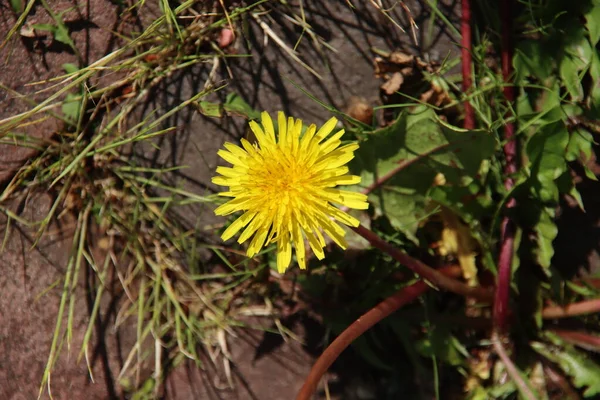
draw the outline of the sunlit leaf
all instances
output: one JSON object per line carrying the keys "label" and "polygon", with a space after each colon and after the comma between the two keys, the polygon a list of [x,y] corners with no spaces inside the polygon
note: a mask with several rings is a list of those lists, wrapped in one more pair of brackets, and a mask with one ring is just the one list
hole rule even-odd
{"label": "sunlit leaf", "polygon": [[465,131],[440,122],[431,109],[422,107],[410,113],[403,113],[392,125],[374,132],[361,144],[351,168],[356,173],[360,173],[362,179],[361,186],[369,186],[404,162],[405,167],[371,194],[369,198],[373,205],[376,215],[384,215],[389,219],[392,225],[414,241],[419,222],[428,215],[426,194],[434,187],[436,174],[443,174],[449,186],[463,187],[469,185],[477,174],[483,160],[492,156],[495,146],[495,140],[488,133],[480,131]]}
{"label": "sunlit leaf", "polygon": [[537,247],[535,250],[537,261],[539,265],[545,268],[550,268],[552,258],[555,252],[553,245],[554,240],[558,234],[558,228],[554,220],[553,215],[550,215],[550,210],[543,210],[540,214],[538,223],[534,227],[537,239]]}
{"label": "sunlit leaf", "polygon": [[73,122],[78,120],[81,106],[81,96],[79,95],[70,93],[66,96],[65,100],[62,105],[62,111],[65,116],[68,119]]}
{"label": "sunlit leaf", "polygon": [[201,101],[199,102],[200,112],[204,115],[210,117],[222,117],[222,107],[220,103],[216,103],[205,101]]}
{"label": "sunlit leaf", "polygon": [[586,28],[587,28],[592,46],[595,46],[600,40],[600,7],[592,6],[589,11],[585,14],[586,24]]}
{"label": "sunlit leaf", "polygon": [[224,110],[230,113],[241,115],[246,117],[250,119],[258,119],[260,116],[260,112],[252,108],[242,97],[235,93],[230,93],[227,97],[225,102],[223,105]]}
{"label": "sunlit leaf", "polygon": [[532,186],[536,191],[543,202],[554,202],[558,201],[558,190],[556,186],[555,180],[563,174],[567,169],[567,164],[565,159],[565,155],[569,140],[569,134],[564,123],[560,121],[542,127],[531,137],[526,146],[526,152],[531,164],[531,176]]}
{"label": "sunlit leaf", "polygon": [[584,397],[591,397],[600,394],[600,366],[590,359],[582,352],[567,344],[554,334],[546,332],[545,336],[555,345],[553,346],[540,342],[536,342],[532,343],[532,347],[539,353],[551,361],[557,364],[566,374],[572,378],[572,381],[576,388],[585,389],[583,393]]}

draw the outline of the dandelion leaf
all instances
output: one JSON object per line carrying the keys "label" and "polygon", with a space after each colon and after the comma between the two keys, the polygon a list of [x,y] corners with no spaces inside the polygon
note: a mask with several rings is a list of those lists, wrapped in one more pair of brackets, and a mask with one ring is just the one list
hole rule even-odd
{"label": "dandelion leaf", "polygon": [[549,345],[541,342],[536,342],[531,345],[538,353],[556,364],[563,370],[565,374],[571,377],[573,385],[578,388],[584,390],[582,395],[586,398],[596,398],[600,391],[600,366],[582,352],[569,345],[564,343],[558,336],[547,332],[545,335],[554,346]]}
{"label": "dandelion leaf", "polygon": [[367,187],[402,165],[404,167],[377,189],[371,192],[369,199],[374,207],[375,216],[386,216],[395,228],[402,232],[410,239],[416,242],[415,234],[419,223],[431,212],[428,208],[429,192],[435,185],[435,177],[440,173],[444,175],[449,190],[455,190],[470,185],[479,172],[482,162],[493,154],[496,142],[488,133],[480,131],[469,131],[451,126],[441,121],[432,110],[425,107],[418,107],[415,111],[402,113],[394,123],[387,127],[374,131],[357,151],[351,169],[362,176],[361,186]]}

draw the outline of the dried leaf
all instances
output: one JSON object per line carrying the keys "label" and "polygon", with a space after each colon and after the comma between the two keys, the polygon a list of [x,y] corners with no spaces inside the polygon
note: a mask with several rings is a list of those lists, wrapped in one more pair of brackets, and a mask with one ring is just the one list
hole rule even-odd
{"label": "dried leaf", "polygon": [[451,211],[443,206],[440,215],[444,225],[441,241],[439,243],[439,250],[441,255],[454,255],[458,260],[463,272],[463,277],[471,285],[477,285],[476,249],[478,245],[471,235],[469,227],[464,223]]}
{"label": "dried leaf", "polygon": [[388,95],[392,95],[393,94],[399,90],[404,81],[404,78],[402,74],[396,71],[388,81],[381,85],[381,89]]}

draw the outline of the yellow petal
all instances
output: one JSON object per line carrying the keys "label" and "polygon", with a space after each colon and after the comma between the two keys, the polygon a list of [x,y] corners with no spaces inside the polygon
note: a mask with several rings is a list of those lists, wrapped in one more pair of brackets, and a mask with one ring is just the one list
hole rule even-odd
{"label": "yellow petal", "polygon": [[353,175],[345,175],[343,176],[337,176],[322,180],[320,184],[324,185],[327,187],[332,187],[340,185],[353,185],[357,184],[361,182],[361,177]]}
{"label": "yellow petal", "polygon": [[222,240],[225,241],[229,240],[233,236],[242,228],[247,225],[252,218],[256,215],[256,212],[252,212],[248,211],[236,220],[225,230],[221,236]]}
{"label": "yellow petal", "polygon": [[224,176],[225,177],[236,177],[241,175],[245,172],[243,170],[227,167],[226,167],[221,166],[217,167],[216,172],[217,173]]}
{"label": "yellow petal", "polygon": [[248,155],[247,152],[238,146],[232,143],[226,142],[225,144],[224,142],[224,147],[237,157],[241,159],[241,160],[245,159]]}
{"label": "yellow petal", "polygon": [[216,153],[226,161],[234,165],[234,166],[241,165],[245,165],[245,160],[243,160],[231,153],[225,150],[220,150]]}
{"label": "yellow petal", "polygon": [[280,111],[279,113],[278,111],[278,129],[279,141],[281,142],[282,134],[283,132],[283,137],[285,137],[288,128],[287,126],[286,117],[284,113]]}
{"label": "yellow petal", "polygon": [[237,197],[233,199],[215,209],[215,214],[219,216],[225,216],[237,211],[242,211],[245,204],[249,203],[249,199],[246,197]]}
{"label": "yellow petal", "polygon": [[347,249],[347,244],[345,240],[345,231],[340,226],[333,222],[329,220],[325,219],[320,221],[322,225],[324,231],[328,236],[332,238],[335,243],[343,249]]}
{"label": "yellow petal", "polygon": [[246,139],[242,137],[241,142],[241,143],[243,147],[249,155],[253,157],[257,155],[257,150],[255,146]]}
{"label": "yellow petal", "polygon": [[295,158],[299,149],[299,138],[302,128],[302,121],[299,119],[297,119],[294,125],[290,127],[290,131],[288,137],[289,144],[290,150]]}
{"label": "yellow petal", "polygon": [[306,237],[308,238],[309,244],[313,252],[317,257],[321,261],[324,257],[323,246],[321,246],[315,235],[310,231],[305,231]]}
{"label": "yellow petal", "polygon": [[319,191],[319,195],[320,195],[335,203],[355,209],[368,209],[367,196],[361,193],[353,192],[344,190],[334,189],[326,189]]}
{"label": "yellow petal", "polygon": [[249,125],[256,138],[259,145],[263,146],[263,144],[267,143],[268,140],[267,137],[261,128],[256,122],[257,121],[251,121],[250,120]]}
{"label": "yellow petal", "polygon": [[332,132],[336,125],[338,120],[334,117],[333,117],[327,121],[319,130],[316,134],[315,136],[315,140],[318,144],[319,143],[327,136]]}
{"label": "yellow petal", "polygon": [[280,236],[279,240],[277,242],[277,268],[279,273],[284,273],[288,267],[291,261],[291,244],[289,234],[285,234]]}
{"label": "yellow petal", "polygon": [[266,230],[259,230],[257,234],[254,237],[249,246],[247,251],[247,255],[248,257],[252,257],[258,253],[263,246],[264,242],[265,244],[265,239],[268,233],[268,229],[264,229]]}
{"label": "yellow petal", "polygon": [[[264,219],[264,214],[260,214],[254,218],[251,223],[247,226],[243,233],[242,233],[238,239],[238,243],[242,244],[243,243],[254,234],[257,230],[263,226],[265,218]],[[269,229],[265,228],[263,228],[267,230]]]}
{"label": "yellow petal", "polygon": [[261,122],[265,130],[265,132],[267,136],[270,140],[271,142],[275,143],[276,139],[272,120],[269,114],[265,111],[264,110],[261,114]]}
{"label": "yellow petal", "polygon": [[311,124],[305,132],[300,142],[300,151],[301,153],[305,151],[308,147],[309,144],[314,136],[314,135],[316,131],[316,126],[315,124]]}
{"label": "yellow petal", "polygon": [[[314,166],[315,171],[321,170],[325,168],[330,169],[339,167],[346,164],[354,158],[353,150],[344,149],[345,146],[341,148],[336,150],[328,155],[317,160]],[[357,144],[354,149],[358,148]]]}
{"label": "yellow petal", "polygon": [[344,129],[343,129],[339,131],[326,141],[320,145],[321,154],[327,154],[336,149],[341,143],[340,139],[343,134],[345,133]]}
{"label": "yellow petal", "polygon": [[211,177],[211,182],[217,185],[222,186],[231,186],[231,181],[227,178],[221,176],[217,176],[212,178]]}
{"label": "yellow petal", "polygon": [[300,226],[298,222],[294,220],[293,223],[292,234],[292,238],[296,252],[296,256],[300,269],[306,269],[306,260],[305,253],[304,240],[302,235]]}
{"label": "yellow petal", "polygon": [[329,214],[335,218],[337,220],[349,226],[356,227],[360,226],[360,221],[354,217],[341,210],[340,210],[333,206],[329,205],[328,208]]}

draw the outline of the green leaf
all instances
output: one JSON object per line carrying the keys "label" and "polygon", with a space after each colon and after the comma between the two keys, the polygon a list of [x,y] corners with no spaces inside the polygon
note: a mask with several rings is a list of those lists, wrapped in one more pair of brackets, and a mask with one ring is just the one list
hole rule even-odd
{"label": "green leaf", "polygon": [[54,36],[54,33],[57,29],[58,28],[54,25],[50,24],[33,24],[32,26],[35,30],[46,31],[51,32]]}
{"label": "green leaf", "polygon": [[571,97],[572,101],[578,101],[582,100],[583,96],[583,89],[581,84],[581,80],[579,76],[580,66],[579,62],[577,62],[575,58],[571,56],[565,56],[562,60],[560,64],[559,72],[565,86]]}
{"label": "green leaf", "polygon": [[62,105],[62,111],[66,118],[71,121],[74,122],[78,120],[81,107],[81,95],[71,93],[66,96],[65,100]]}
{"label": "green leaf", "polygon": [[527,76],[533,76],[543,81],[551,75],[554,66],[553,57],[546,49],[539,40],[523,40],[518,43],[515,49],[515,54],[513,58],[513,64],[516,75],[515,80],[520,81]]}
{"label": "green leaf", "polygon": [[592,7],[585,15],[586,25],[592,46],[596,46],[596,45],[600,40],[600,7],[596,6],[592,6]]}
{"label": "green leaf", "polygon": [[68,29],[63,25],[58,25],[60,26],[49,24],[33,24],[32,27],[37,30],[50,32],[55,40],[69,46],[74,49],[75,49],[74,43],[69,35]]}
{"label": "green leaf", "polygon": [[21,0],[10,0],[10,4],[12,9],[15,13],[21,13],[22,11],[22,4]]}
{"label": "green leaf", "polygon": [[63,68],[67,74],[71,74],[76,72],[80,70],[79,69],[75,64],[70,63],[66,63],[62,65]]}
{"label": "green leaf", "polygon": [[555,180],[559,177],[567,170],[566,155],[566,151],[569,141],[569,134],[563,121],[558,121],[539,128],[535,135],[530,138],[526,146],[526,153],[531,165],[531,183],[540,200],[545,203],[558,201],[559,192]]}
{"label": "green leaf", "polygon": [[589,179],[596,180],[598,179],[590,169],[589,170],[588,164],[592,158],[594,142],[592,134],[588,131],[584,129],[577,128],[571,132],[566,154],[565,157],[568,162],[578,161],[584,169],[586,175]]}
{"label": "green leaf", "polygon": [[405,166],[378,189],[372,192],[369,197],[373,205],[376,216],[386,216],[394,228],[402,232],[410,239],[416,242],[415,234],[419,222],[428,215],[427,204],[427,193],[434,185],[434,179],[438,173],[442,173],[449,185],[466,186],[470,184],[479,171],[482,160],[492,156],[495,146],[495,139],[484,131],[468,131],[448,125],[440,121],[432,110],[422,107],[410,113],[402,113],[393,124],[370,134],[366,140],[362,142],[350,167],[353,172],[361,174],[363,186],[371,185],[383,176],[397,168],[401,164]]}
{"label": "green leaf", "polygon": [[68,30],[63,26],[58,26],[56,30],[53,32],[53,36],[55,40],[71,47],[74,48],[74,44],[71,38],[70,37]]}
{"label": "green leaf", "polygon": [[216,103],[205,101],[200,101],[199,104],[200,112],[204,115],[210,117],[218,117],[218,118],[222,117],[222,107],[220,103]]}
{"label": "green leaf", "polygon": [[235,93],[230,93],[227,97],[225,102],[223,105],[224,110],[228,112],[246,117],[249,119],[258,119],[260,116],[260,112],[252,108],[242,97]]}
{"label": "green leaf", "polygon": [[452,366],[459,366],[464,364],[464,357],[459,350],[462,346],[458,340],[453,336],[447,328],[441,326],[437,326],[430,330],[428,337],[416,343],[417,350],[425,357],[430,358],[434,356],[440,360]]}
{"label": "green leaf", "polygon": [[537,342],[532,343],[532,348],[540,354],[558,365],[567,375],[571,377],[574,385],[580,389],[586,389],[583,393],[584,397],[591,397],[600,394],[600,366],[590,359],[582,352],[567,344],[555,334],[546,332],[544,336],[555,346],[549,346],[547,343]]}
{"label": "green leaf", "polygon": [[584,31],[580,29],[576,29],[574,34],[570,37],[568,43],[565,47],[565,52],[573,57],[578,66],[578,70],[582,70],[586,68],[590,63],[593,52],[592,46],[590,44],[589,40]]}
{"label": "green leaf", "polygon": [[596,113],[600,112],[600,57],[597,52],[593,52],[589,70],[592,81],[590,92],[590,98],[592,105],[592,110]]}
{"label": "green leaf", "polygon": [[554,220],[553,215],[550,215],[550,210],[544,209],[540,214],[538,223],[533,227],[537,238],[537,247],[534,251],[538,264],[547,270],[550,267],[552,258],[555,252],[553,246],[553,242],[558,234],[558,229]]}

